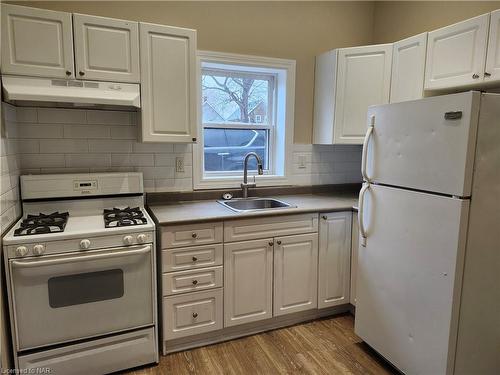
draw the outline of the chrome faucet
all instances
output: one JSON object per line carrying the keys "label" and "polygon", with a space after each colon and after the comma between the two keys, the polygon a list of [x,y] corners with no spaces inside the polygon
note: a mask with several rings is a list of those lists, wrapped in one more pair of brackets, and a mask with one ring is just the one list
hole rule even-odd
{"label": "chrome faucet", "polygon": [[247,172],[248,174],[248,161],[250,157],[250,156],[254,156],[256,158],[257,162],[257,166],[258,174],[261,175],[263,174],[263,167],[261,158],[254,152],[250,152],[245,156],[244,163],[244,169],[243,182],[241,185],[242,193],[242,197],[247,199],[248,195],[248,188],[253,187],[251,188],[256,187],[255,179],[255,175],[254,178],[254,182],[252,183],[248,183]]}

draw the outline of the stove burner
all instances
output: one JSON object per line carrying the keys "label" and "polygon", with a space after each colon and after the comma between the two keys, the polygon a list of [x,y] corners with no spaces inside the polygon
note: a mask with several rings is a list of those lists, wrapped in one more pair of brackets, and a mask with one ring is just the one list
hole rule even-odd
{"label": "stove burner", "polygon": [[69,216],[68,212],[61,213],[55,212],[49,215],[41,213],[38,215],[34,215],[28,214],[26,218],[22,220],[19,228],[14,231],[14,236],[19,236],[40,234],[53,233],[63,232],[67,222]]}
{"label": "stove burner", "polygon": [[142,210],[138,207],[133,208],[127,207],[123,209],[117,208],[109,209],[105,209],[103,214],[104,216],[105,228],[139,225],[146,224],[147,221],[143,214]]}

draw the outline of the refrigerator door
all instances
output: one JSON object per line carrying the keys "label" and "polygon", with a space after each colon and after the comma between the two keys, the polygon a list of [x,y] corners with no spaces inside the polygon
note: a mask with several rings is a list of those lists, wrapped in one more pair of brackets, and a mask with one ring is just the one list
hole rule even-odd
{"label": "refrigerator door", "polygon": [[359,212],[366,235],[366,247],[360,246],[358,256],[357,291],[355,331],[364,341],[406,374],[447,374],[452,372],[456,342],[458,314],[469,202],[465,200],[383,186],[371,185],[364,197],[363,212]]}
{"label": "refrigerator door", "polygon": [[470,197],[479,108],[481,93],[469,92],[435,97],[412,101],[370,107],[368,111],[368,123],[374,124],[372,133],[367,138],[363,157],[366,161],[365,179],[378,183],[462,197]]}

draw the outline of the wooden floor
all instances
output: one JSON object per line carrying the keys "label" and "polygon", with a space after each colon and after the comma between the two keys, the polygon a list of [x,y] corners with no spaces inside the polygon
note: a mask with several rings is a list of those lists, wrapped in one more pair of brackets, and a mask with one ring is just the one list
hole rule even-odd
{"label": "wooden floor", "polygon": [[161,357],[160,365],[142,368],[127,372],[128,375],[143,375],[220,374],[364,374],[395,374],[394,370],[390,367],[353,333],[354,319],[350,314],[324,319],[217,344]]}

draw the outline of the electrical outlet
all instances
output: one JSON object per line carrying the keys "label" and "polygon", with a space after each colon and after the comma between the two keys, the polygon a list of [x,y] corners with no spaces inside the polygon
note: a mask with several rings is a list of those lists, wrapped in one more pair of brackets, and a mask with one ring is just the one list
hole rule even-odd
{"label": "electrical outlet", "polygon": [[298,158],[298,168],[303,169],[307,168],[306,167],[306,156],[304,155],[299,155]]}
{"label": "electrical outlet", "polygon": [[175,161],[176,171],[177,172],[184,172],[184,157],[176,157]]}

